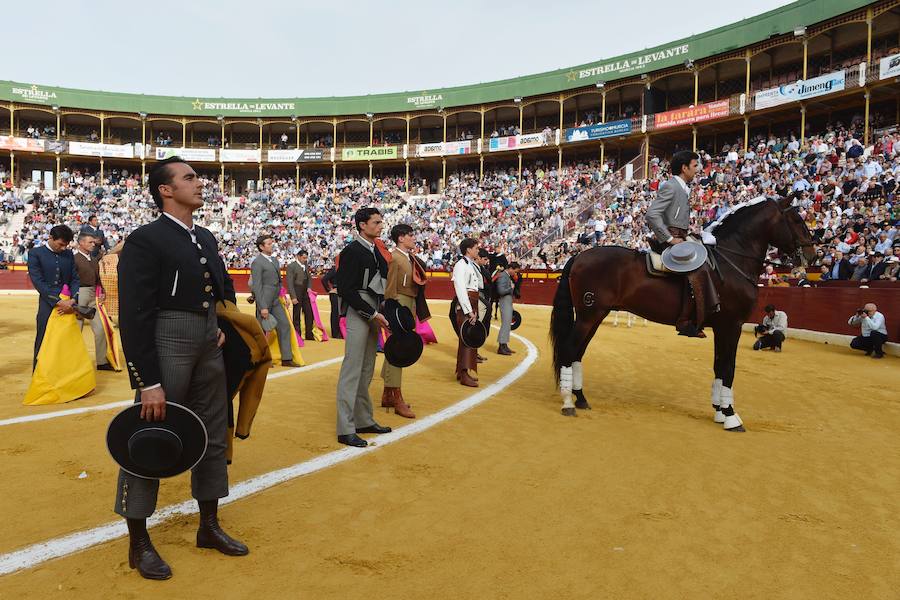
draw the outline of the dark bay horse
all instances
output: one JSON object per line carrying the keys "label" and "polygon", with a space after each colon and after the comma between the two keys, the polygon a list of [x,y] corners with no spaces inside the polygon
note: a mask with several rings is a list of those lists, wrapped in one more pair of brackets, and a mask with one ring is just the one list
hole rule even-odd
{"label": "dark bay horse", "polygon": [[[673,325],[680,314],[685,282],[683,276],[655,277],[648,274],[645,254],[621,246],[595,247],[581,253],[567,263],[559,280],[552,311],[550,335],[553,343],[554,367],[563,402],[562,415],[575,416],[577,409],[590,409],[583,392],[582,358],[599,325],[611,310],[625,310],[655,322]],[[703,325],[712,327],[714,334],[714,380],[712,386],[712,404],[715,411],[714,420],[729,431],[744,431],[742,421],[734,410],[733,386],[736,354],[742,327],[755,305],[758,293],[757,280],[764,267],[769,246],[775,246],[784,256],[801,252],[806,260],[813,260],[814,252],[811,235],[797,210],[791,207],[792,197],[783,197],[779,200],[759,198],[739,208],[711,227],[717,242],[712,251],[720,271],[713,276],[720,294],[721,310],[711,315]]]}

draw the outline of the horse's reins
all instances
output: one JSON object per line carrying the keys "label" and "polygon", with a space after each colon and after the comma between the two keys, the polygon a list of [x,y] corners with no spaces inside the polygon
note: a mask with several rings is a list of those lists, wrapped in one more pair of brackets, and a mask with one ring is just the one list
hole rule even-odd
{"label": "horse's reins", "polygon": [[[724,254],[717,251],[722,250],[738,256],[750,259],[761,263],[761,266],[769,265],[776,266],[785,266],[780,262],[775,262],[763,257],[752,256],[734,249],[718,245],[711,246],[713,252],[718,256],[723,259],[742,276],[749,282],[755,286],[758,284],[758,278],[754,278],[745,273],[743,270]],[[815,244],[811,242],[801,242],[793,240],[797,247],[797,250],[807,247],[814,247]],[[789,207],[780,211],[783,214],[797,207]]]}
{"label": "horse's reins", "polygon": [[749,282],[755,286],[758,278],[754,278],[748,275],[726,255],[718,251],[723,250],[732,253],[736,255],[758,261],[764,264],[767,262],[767,259],[753,256],[728,248],[716,245],[717,246],[712,246],[712,251],[720,258],[726,262]]}

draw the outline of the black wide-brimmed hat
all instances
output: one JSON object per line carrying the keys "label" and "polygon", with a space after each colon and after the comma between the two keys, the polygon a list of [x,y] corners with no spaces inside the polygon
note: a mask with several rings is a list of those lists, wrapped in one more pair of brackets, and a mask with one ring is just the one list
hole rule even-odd
{"label": "black wide-brimmed hat", "polygon": [[521,314],[517,311],[513,310],[511,322],[511,330],[515,330],[519,328],[522,322],[522,318]]}
{"label": "black wide-brimmed hat", "polygon": [[182,405],[166,402],[166,418],[162,421],[149,422],[140,418],[141,404],[136,404],[127,408],[114,417],[107,430],[107,447],[112,457],[124,471],[141,478],[154,479],[172,477],[192,468],[201,460],[205,453],[208,441],[206,428],[197,414]]}
{"label": "black wide-brimmed hat", "polygon": [[488,333],[484,322],[476,320],[474,324],[465,319],[460,328],[459,337],[465,346],[476,349],[482,347],[486,341]]}
{"label": "black wide-brimmed hat", "polygon": [[393,366],[401,368],[412,366],[421,356],[424,346],[422,338],[416,331],[416,320],[411,310],[394,299],[389,299],[384,302],[383,313],[389,324],[391,334],[385,342],[383,350],[386,361]]}
{"label": "black wide-brimmed hat", "polygon": [[424,343],[421,337],[418,333],[402,333],[393,334],[385,341],[383,350],[386,361],[393,366],[400,368],[408,367],[412,365],[421,357],[424,347]]}
{"label": "black wide-brimmed hat", "polygon": [[395,299],[389,299],[384,302],[383,313],[388,322],[392,335],[402,333],[415,333],[416,325],[416,320],[411,310],[401,304]]}

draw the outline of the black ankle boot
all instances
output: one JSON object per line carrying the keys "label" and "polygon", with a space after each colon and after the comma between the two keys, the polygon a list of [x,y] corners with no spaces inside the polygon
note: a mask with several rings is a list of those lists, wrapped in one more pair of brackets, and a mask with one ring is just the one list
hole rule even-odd
{"label": "black ankle boot", "polygon": [[246,555],[250,552],[247,546],[227,535],[220,526],[217,517],[218,499],[208,501],[198,501],[200,512],[200,523],[197,535],[197,547],[204,548],[213,548],[228,556],[241,556]]}
{"label": "black ankle boot", "polygon": [[154,580],[162,580],[169,579],[172,575],[172,571],[166,562],[162,559],[153,546],[146,528],[146,519],[126,519],[129,532],[129,567],[137,568],[142,577]]}

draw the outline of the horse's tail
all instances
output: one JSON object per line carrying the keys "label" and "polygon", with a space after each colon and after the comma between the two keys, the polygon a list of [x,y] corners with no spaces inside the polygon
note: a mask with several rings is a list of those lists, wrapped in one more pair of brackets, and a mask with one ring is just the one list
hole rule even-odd
{"label": "horse's tail", "polygon": [[550,325],[550,336],[553,347],[553,364],[555,378],[558,384],[562,357],[562,348],[574,328],[574,306],[570,288],[569,275],[572,265],[577,257],[572,257],[566,264],[558,281],[558,285],[554,299]]}

